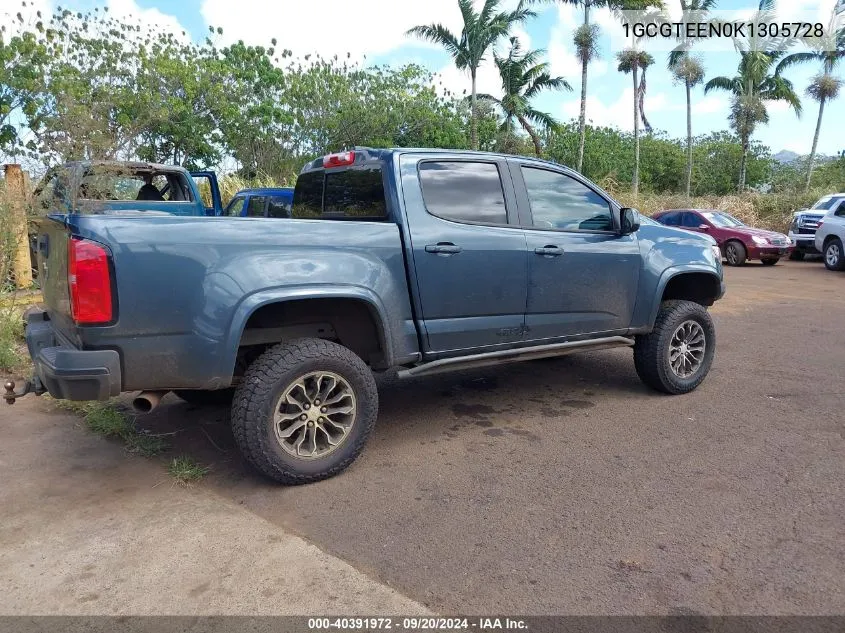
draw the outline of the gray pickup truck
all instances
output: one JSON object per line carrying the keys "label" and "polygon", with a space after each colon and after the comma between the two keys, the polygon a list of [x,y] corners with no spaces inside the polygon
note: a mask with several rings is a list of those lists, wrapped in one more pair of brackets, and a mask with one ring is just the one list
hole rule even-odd
{"label": "gray pickup truck", "polygon": [[291,218],[202,217],[133,211],[86,213],[73,209],[48,214],[41,222],[36,242],[46,310],[29,315],[26,337],[36,376],[20,391],[7,384],[6,397],[10,402],[29,390],[71,400],[106,399],[128,391],[142,391],[135,399],[136,408],[149,411],[169,390],[191,402],[231,400],[234,437],[247,460],[268,477],[290,485],[315,481],[341,472],[359,455],[375,424],[379,399],[373,373],[394,369],[403,378],[614,347],[631,347],[638,376],[650,387],[669,394],[689,393],[705,379],[715,355],[715,329],[706,308],[724,295],[720,253],[712,238],[658,225],[613,201],[605,192],[570,169],[548,162],[505,155],[435,150],[357,149],[317,159],[304,167],[296,185]]}

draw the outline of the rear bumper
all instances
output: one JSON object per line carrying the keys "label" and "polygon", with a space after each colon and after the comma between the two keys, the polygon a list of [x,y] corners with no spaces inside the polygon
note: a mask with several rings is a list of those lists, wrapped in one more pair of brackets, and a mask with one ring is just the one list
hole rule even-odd
{"label": "rear bumper", "polygon": [[60,340],[44,311],[37,311],[27,315],[26,342],[35,370],[36,381],[40,381],[41,385],[54,398],[72,400],[105,400],[121,393],[121,381],[120,358],[115,350],[80,350]]}

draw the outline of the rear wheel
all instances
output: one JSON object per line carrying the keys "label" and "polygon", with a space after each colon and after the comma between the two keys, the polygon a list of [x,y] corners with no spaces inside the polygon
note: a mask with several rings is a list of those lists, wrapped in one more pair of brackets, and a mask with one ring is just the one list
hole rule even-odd
{"label": "rear wheel", "polygon": [[840,271],[845,270],[845,253],[843,253],[843,246],[842,241],[838,238],[833,238],[825,245],[824,252],[824,257],[825,265],[829,270]]}
{"label": "rear wheel", "polygon": [[804,260],[805,255],[804,251],[794,250],[789,255],[789,261],[800,261]]}
{"label": "rear wheel", "polygon": [[634,352],[635,368],[641,380],[655,390],[670,394],[682,394],[696,389],[706,377],[712,365],[716,344],[715,328],[708,312],[702,305],[688,301],[667,301],[662,304],[651,333],[637,337]]}
{"label": "rear wheel", "polygon": [[304,484],[334,476],[348,467],[359,455],[374,427],[378,409],[378,395],[375,380],[368,366],[350,350],[335,343],[319,339],[299,339],[271,347],[249,367],[235,394],[232,410],[232,425],[235,439],[245,458],[264,475],[283,484]]}
{"label": "rear wheel", "polygon": [[779,259],[780,258],[766,258],[761,260],[762,264],[766,266],[773,266],[778,263]]}
{"label": "rear wheel", "polygon": [[725,248],[725,256],[728,264],[732,266],[740,266],[744,265],[747,259],[747,252],[744,245],[740,242],[736,241],[729,241]]}

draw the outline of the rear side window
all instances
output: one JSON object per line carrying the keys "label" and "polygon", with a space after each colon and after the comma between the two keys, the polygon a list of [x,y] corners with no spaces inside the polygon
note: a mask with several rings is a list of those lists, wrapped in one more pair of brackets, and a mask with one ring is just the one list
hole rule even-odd
{"label": "rear side window", "polygon": [[301,174],[297,181],[291,213],[291,217],[300,218],[380,220],[387,216],[387,210],[383,184],[382,172],[379,167],[362,167],[330,172],[318,171]]}
{"label": "rear side window", "polygon": [[266,196],[251,196],[248,203],[246,217],[264,217],[265,204],[267,199]]}
{"label": "rear side window", "polygon": [[268,211],[267,216],[271,218],[286,218],[290,217],[291,205],[290,201],[288,199],[281,197],[272,197],[268,204]]}
{"label": "rear side window", "polygon": [[428,212],[436,216],[452,221],[488,224],[507,224],[507,216],[503,189],[498,167],[492,163],[452,161],[432,161],[419,164],[419,173],[424,201]]}
{"label": "rear side window", "polygon": [[683,219],[682,226],[686,228],[698,228],[703,223],[701,219],[694,213],[690,213],[688,212],[683,214]]}

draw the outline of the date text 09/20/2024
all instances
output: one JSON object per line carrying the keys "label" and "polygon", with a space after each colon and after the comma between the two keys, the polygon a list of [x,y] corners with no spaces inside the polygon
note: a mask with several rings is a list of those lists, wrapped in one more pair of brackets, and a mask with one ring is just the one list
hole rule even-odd
{"label": "date text 09/20/2024", "polygon": [[308,623],[308,629],[312,631],[329,630],[475,630],[483,631],[504,630],[528,630],[528,625],[524,620],[516,618],[483,617],[471,618],[415,617],[393,618],[389,617],[353,617],[349,618],[309,618]]}

